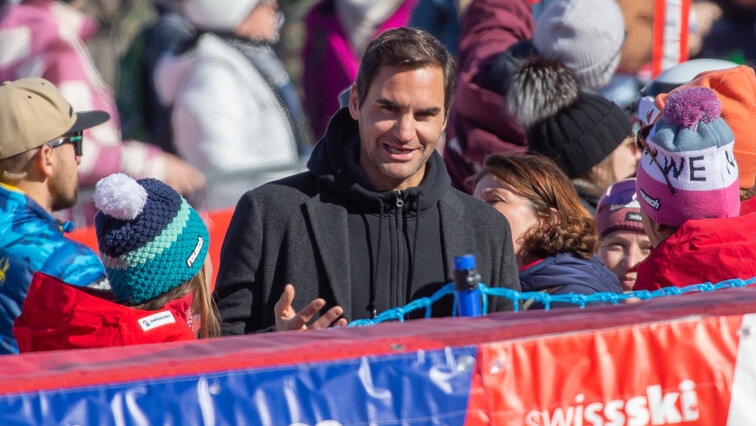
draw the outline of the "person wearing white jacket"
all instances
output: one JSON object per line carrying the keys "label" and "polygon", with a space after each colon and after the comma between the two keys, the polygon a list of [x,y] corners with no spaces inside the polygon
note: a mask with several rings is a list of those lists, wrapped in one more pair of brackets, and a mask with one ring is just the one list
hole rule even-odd
{"label": "person wearing white jacket", "polygon": [[[182,14],[199,30],[196,39],[181,53],[167,55],[159,62],[154,75],[156,88],[161,101],[172,108],[173,143],[179,155],[208,175],[295,163],[298,158],[298,146],[310,145],[301,116],[301,108],[290,80],[270,46],[277,39],[280,22],[276,2],[267,0],[186,0],[181,5]],[[265,182],[259,180],[222,188],[225,193],[218,201],[218,194],[208,194],[216,201],[214,206],[233,205],[244,191]]]}

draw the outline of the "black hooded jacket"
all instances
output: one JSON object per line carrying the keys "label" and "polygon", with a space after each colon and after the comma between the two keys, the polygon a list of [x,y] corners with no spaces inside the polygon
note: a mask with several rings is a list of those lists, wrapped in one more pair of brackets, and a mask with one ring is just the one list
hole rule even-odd
{"label": "black hooded jacket", "polygon": [[[365,177],[358,163],[360,147],[357,122],[351,119],[346,108],[335,115],[324,142],[315,147],[307,166],[322,185],[344,197],[346,202],[350,257],[351,282],[369,284],[368,292],[352,292],[353,315],[360,317],[404,305],[419,297],[429,296],[445,284],[446,267],[442,249],[441,230],[438,202],[450,185],[450,178],[439,155],[435,153],[427,160],[425,177],[419,186],[400,191],[377,191]],[[434,305],[434,314],[447,316],[451,314],[451,304],[442,308]]]}
{"label": "black hooded jacket", "polygon": [[[368,318],[387,309],[402,306],[419,297],[430,295],[452,279],[452,257],[471,253],[476,255],[479,272],[485,284],[520,289],[508,223],[503,216],[482,202],[451,188],[450,179],[438,154],[434,152],[426,164],[425,177],[420,185],[404,191],[376,191],[363,175],[359,163],[359,129],[346,108],[334,115],[323,138],[315,148],[308,163],[309,171],[274,182],[248,192],[239,202],[224,240],[215,295],[221,315],[223,334],[238,334],[260,330],[274,324],[273,307],[288,282],[297,289],[293,307],[298,310],[316,297],[326,298],[329,306],[342,305],[347,320]],[[434,305],[433,315],[451,315],[451,297]],[[512,309],[510,300],[491,300],[492,311]]]}

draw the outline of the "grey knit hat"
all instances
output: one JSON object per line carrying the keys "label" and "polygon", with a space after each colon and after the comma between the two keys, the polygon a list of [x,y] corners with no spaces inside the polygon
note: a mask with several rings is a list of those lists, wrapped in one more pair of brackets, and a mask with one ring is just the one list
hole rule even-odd
{"label": "grey knit hat", "polygon": [[539,53],[544,57],[561,61],[576,75],[581,87],[596,90],[606,86],[619,64],[621,50],[625,35],[624,20],[620,9],[615,0],[554,0],[544,10],[538,19],[533,37],[533,43]]}

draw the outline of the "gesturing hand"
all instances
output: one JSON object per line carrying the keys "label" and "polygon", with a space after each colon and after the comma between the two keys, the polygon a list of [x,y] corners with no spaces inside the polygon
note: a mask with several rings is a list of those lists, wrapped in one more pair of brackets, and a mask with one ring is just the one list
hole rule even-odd
{"label": "gesturing hand", "polygon": [[304,308],[297,313],[291,305],[295,295],[295,290],[293,285],[287,284],[282,295],[274,306],[275,322],[275,331],[282,331],[291,330],[322,329],[327,328],[332,325],[341,327],[347,325],[346,319],[342,318],[334,323],[337,318],[343,314],[343,309],[339,306],[333,307],[307,327],[307,322],[321,309],[325,306],[326,302],[323,298],[314,299]]}

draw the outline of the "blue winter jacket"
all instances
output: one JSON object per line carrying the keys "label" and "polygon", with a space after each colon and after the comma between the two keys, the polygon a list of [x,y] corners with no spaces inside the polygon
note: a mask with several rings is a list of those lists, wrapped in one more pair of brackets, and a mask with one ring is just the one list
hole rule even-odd
{"label": "blue winter jacket", "polygon": [[[530,291],[540,291],[555,295],[572,293],[587,295],[600,292],[622,293],[622,289],[615,274],[608,270],[595,255],[587,260],[581,259],[566,253],[560,253],[545,259],[521,271],[519,275],[523,292]],[[568,302],[551,303],[551,308],[578,306]],[[541,303],[535,302],[528,309],[543,309],[544,307]],[[599,305],[608,304],[608,302],[591,302],[586,305]]]}
{"label": "blue winter jacket", "polygon": [[84,245],[64,237],[63,230],[56,220],[42,207],[18,189],[0,183],[0,354],[18,353],[17,345],[12,331],[13,321],[19,316],[34,272],[41,271],[71,284],[84,286],[100,281],[105,277],[104,267],[96,254]]}

